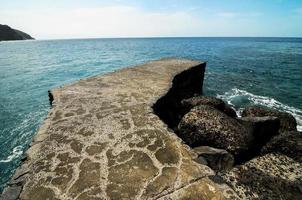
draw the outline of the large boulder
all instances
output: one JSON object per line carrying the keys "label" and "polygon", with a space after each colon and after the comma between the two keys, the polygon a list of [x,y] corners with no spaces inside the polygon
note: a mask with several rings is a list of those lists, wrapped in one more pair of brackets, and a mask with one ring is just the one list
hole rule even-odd
{"label": "large boulder", "polygon": [[245,117],[237,119],[249,130],[249,131],[253,137],[253,141],[250,147],[249,151],[246,155],[242,157],[242,161],[240,162],[243,162],[252,158],[255,156],[259,155],[260,152],[262,148],[266,143],[270,141],[270,139],[279,134],[280,120],[276,117],[266,116],[264,117]]}
{"label": "large boulder", "polygon": [[178,126],[178,135],[189,145],[195,147],[204,145],[227,150],[228,151],[236,156],[245,151],[247,151],[252,140],[251,136],[247,129],[241,123],[218,110],[210,106],[205,105],[201,105],[194,108],[182,118]]}
{"label": "large boulder", "polygon": [[263,117],[244,117],[237,119],[248,128],[255,138],[256,142],[264,144],[269,141],[272,137],[279,134],[280,122],[279,118],[270,116],[267,116]]}
{"label": "large boulder", "polygon": [[297,130],[297,123],[295,119],[291,114],[270,109],[257,106],[252,106],[245,108],[242,113],[242,117],[260,117],[269,116],[278,117],[280,120],[280,130],[281,132],[286,131],[292,131]]}
{"label": "large boulder", "polygon": [[206,105],[211,106],[223,112],[229,116],[234,118],[238,116],[237,115],[235,111],[231,106],[227,104],[222,100],[215,97],[207,96],[196,96],[194,97],[182,100],[181,103],[183,107],[184,113],[185,113],[189,112],[191,108],[201,105]]}
{"label": "large boulder", "polygon": [[263,154],[265,154],[273,152],[277,152],[285,155],[301,163],[302,163],[302,132],[294,131],[290,131],[292,132],[284,132],[277,136],[271,139],[271,141],[264,146],[261,152]]}
{"label": "large boulder", "polygon": [[222,177],[234,190],[238,194],[241,199],[264,200],[276,200],[280,199],[285,200],[302,200],[302,164],[284,155],[280,154],[267,154],[264,156],[255,158],[242,165],[236,167],[222,175]]}
{"label": "large boulder", "polygon": [[226,151],[227,150],[219,149],[207,146],[198,146],[200,147],[195,147],[193,150],[198,156],[197,160],[199,161],[203,161],[201,163],[202,165],[205,159],[206,163],[206,164],[214,170],[217,171],[224,171],[229,170],[233,167],[234,163],[234,159],[233,155]]}

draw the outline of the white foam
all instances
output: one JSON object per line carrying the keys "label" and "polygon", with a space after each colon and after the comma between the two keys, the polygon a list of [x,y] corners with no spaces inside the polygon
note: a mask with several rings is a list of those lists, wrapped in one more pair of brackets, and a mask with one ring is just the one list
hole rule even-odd
{"label": "white foam", "polygon": [[236,103],[236,100],[240,99],[240,98],[247,102],[249,105],[259,105],[267,107],[286,112],[292,114],[295,118],[297,122],[297,129],[302,132],[302,110],[299,109],[282,103],[270,97],[262,96],[255,95],[244,90],[236,89],[238,88],[234,88],[229,91],[221,95],[217,95],[217,97],[222,99],[228,103],[229,104],[234,106],[239,117],[241,113],[244,108],[242,105],[238,105],[238,103]]}
{"label": "white foam", "polygon": [[10,162],[14,159],[22,155],[23,152],[22,147],[23,146],[16,146],[13,150],[12,154],[7,157],[6,159],[0,160],[0,163],[5,163]]}

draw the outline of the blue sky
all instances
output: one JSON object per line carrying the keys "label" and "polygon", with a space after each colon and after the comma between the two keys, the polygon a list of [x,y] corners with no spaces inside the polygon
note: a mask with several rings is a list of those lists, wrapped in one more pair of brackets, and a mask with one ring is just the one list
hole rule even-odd
{"label": "blue sky", "polygon": [[27,1],[0,0],[0,24],[6,24],[29,33],[39,39],[70,38],[126,37],[150,37],[213,36],[251,36],[302,37],[302,0],[182,0],[153,0],[149,1],[143,0],[70,0],[25,0]]}

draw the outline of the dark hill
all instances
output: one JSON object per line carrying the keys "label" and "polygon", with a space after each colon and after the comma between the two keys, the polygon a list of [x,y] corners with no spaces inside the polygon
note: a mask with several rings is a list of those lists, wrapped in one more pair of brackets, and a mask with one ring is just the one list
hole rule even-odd
{"label": "dark hill", "polygon": [[0,23],[0,41],[15,40],[23,40],[34,39],[29,35],[23,32],[12,28],[6,25],[1,25]]}

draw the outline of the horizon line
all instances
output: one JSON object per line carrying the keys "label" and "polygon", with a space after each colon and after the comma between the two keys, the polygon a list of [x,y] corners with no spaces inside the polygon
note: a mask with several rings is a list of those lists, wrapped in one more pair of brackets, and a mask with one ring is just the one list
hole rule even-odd
{"label": "horizon line", "polygon": [[97,39],[175,39],[180,38],[178,39],[187,38],[279,38],[298,39],[302,39],[302,36],[130,36],[128,37],[91,37],[83,38],[85,37],[73,38],[39,38],[41,39],[34,38],[34,40],[26,40],[29,41],[37,41],[56,40],[87,40],[92,39],[90,40]]}

